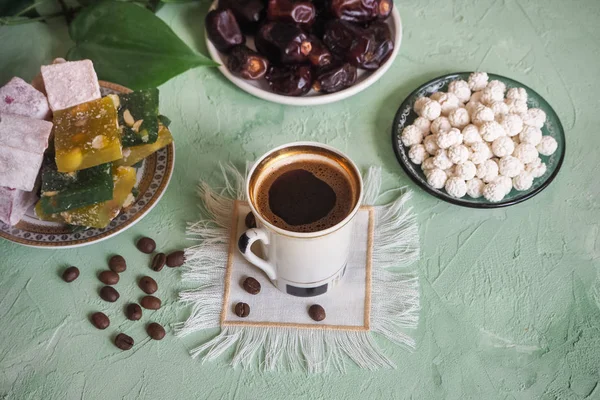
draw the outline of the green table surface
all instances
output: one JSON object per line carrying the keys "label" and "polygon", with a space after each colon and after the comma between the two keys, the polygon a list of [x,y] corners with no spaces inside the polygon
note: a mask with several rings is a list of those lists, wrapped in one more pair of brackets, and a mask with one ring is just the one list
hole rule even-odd
{"label": "green table surface", "polygon": [[[117,237],[89,247],[67,250],[36,250],[0,241],[0,399],[115,399],[122,398],[185,399],[600,399],[600,332],[600,184],[597,82],[600,62],[600,2],[545,0],[415,1],[396,1],[404,23],[404,37],[398,58],[379,82],[353,98],[330,105],[300,108],[271,104],[246,94],[227,81],[216,69],[196,68],[161,86],[161,111],[172,119],[177,151],[174,176],[164,198],[144,220]],[[381,165],[386,189],[404,185],[414,189],[413,207],[418,216],[422,255],[417,265],[422,295],[421,319],[416,333],[417,349],[412,354],[379,338],[378,342],[398,365],[398,369],[369,372],[350,366],[347,374],[310,375],[234,370],[223,361],[203,364],[189,357],[188,351],[217,331],[198,333],[182,339],[173,336],[171,327],[163,342],[145,341],[144,325],[152,319],[166,325],[184,320],[189,310],[176,302],[181,287],[179,270],[149,271],[149,257],[138,252],[133,244],[140,235],[154,236],[161,250],[169,251],[190,245],[184,234],[186,223],[200,218],[195,188],[200,177],[216,183],[219,177],[218,161],[241,163],[257,157],[274,146],[296,140],[321,140],[346,152],[362,166]],[[418,85],[445,72],[483,70],[509,76],[535,89],[553,105],[565,127],[568,147],[562,171],[548,189],[527,202],[506,209],[478,210],[457,207],[437,200],[416,187],[400,169],[390,144],[390,125],[399,103]],[[63,22],[0,28],[0,83],[15,75],[31,80],[42,64],[64,55],[71,44]],[[158,14],[193,48],[206,53],[202,22],[209,4],[166,5]],[[127,301],[140,297],[136,279],[149,272],[158,282],[164,307],[136,324],[126,320],[122,310]],[[106,258],[115,252],[124,255],[130,266],[117,286],[122,298],[113,305],[99,300],[97,273],[106,267]],[[97,331],[86,318],[94,310],[104,310],[113,320],[107,331]],[[110,340],[120,330],[139,341],[133,351],[121,352]],[[78,265],[82,275],[75,283],[65,284],[59,274],[67,265]]]}

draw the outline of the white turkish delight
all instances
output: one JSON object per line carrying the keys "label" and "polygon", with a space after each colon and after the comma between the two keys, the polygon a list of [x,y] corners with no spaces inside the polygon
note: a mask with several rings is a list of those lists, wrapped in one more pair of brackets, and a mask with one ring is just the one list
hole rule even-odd
{"label": "white turkish delight", "polygon": [[19,77],[13,77],[7,84],[0,88],[0,113],[12,114],[19,115],[36,119],[46,119],[50,117],[50,109],[45,95]]}
{"label": "white turkish delight", "polygon": [[48,148],[48,141],[53,125],[51,122],[31,118],[18,115],[0,113],[0,147],[4,148],[9,147],[33,153],[42,154]]}
{"label": "white turkish delight", "polygon": [[99,99],[101,96],[99,85],[96,73],[90,60],[81,60],[83,61],[66,62],[43,66],[41,68],[41,72],[50,107],[53,112],[64,109],[90,101]]}
{"label": "white turkish delight", "polygon": [[16,225],[23,217],[29,208],[38,200],[34,190],[29,192],[5,187],[0,187],[0,221],[1,221],[11,226]]}
{"label": "white turkish delight", "polygon": [[41,165],[43,158],[43,154],[34,153],[14,148],[8,147],[0,146],[0,186],[27,191],[30,191],[34,189],[36,181]]}

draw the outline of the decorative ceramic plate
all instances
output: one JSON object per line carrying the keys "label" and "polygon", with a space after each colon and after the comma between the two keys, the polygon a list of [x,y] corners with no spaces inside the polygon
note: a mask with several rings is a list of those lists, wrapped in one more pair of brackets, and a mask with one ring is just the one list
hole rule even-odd
{"label": "decorative ceramic plate", "polygon": [[474,199],[466,195],[462,198],[456,198],[448,195],[444,189],[436,189],[430,186],[420,166],[411,162],[408,156],[408,148],[401,143],[400,136],[404,127],[413,123],[417,116],[413,109],[413,105],[417,98],[430,95],[439,91],[446,91],[449,83],[458,79],[468,80],[470,72],[464,72],[445,75],[434,79],[419,87],[408,96],[401,105],[395,117],[392,128],[392,144],[399,163],[412,180],[432,195],[450,203],[462,206],[476,208],[499,208],[516,204],[531,198],[541,192],[551,183],[558,173],[564,160],[566,143],[563,127],[556,113],[552,108],[538,93],[521,83],[505,77],[488,73],[490,80],[498,80],[506,84],[507,88],[520,87],[525,88],[528,94],[528,99],[527,103],[529,108],[540,108],[546,113],[547,119],[542,131],[543,135],[549,135],[555,138],[558,144],[557,150],[550,156],[538,155],[547,166],[547,171],[543,176],[534,179],[532,187],[525,191],[518,191],[514,189],[500,202],[491,202],[482,197]]}
{"label": "decorative ceramic plate", "polygon": [[[206,42],[208,50],[213,60],[222,65],[218,68],[226,78],[241,89],[259,98],[280,104],[302,106],[318,105],[332,103],[352,96],[362,91],[370,86],[380,79],[383,74],[389,69],[397,55],[402,42],[402,24],[399,12],[396,5],[387,21],[394,41],[394,48],[388,60],[378,69],[374,71],[358,70],[358,75],[356,83],[348,88],[335,93],[327,94],[320,94],[311,89],[309,93],[303,96],[297,97],[280,95],[272,92],[267,82],[263,79],[258,81],[246,80],[236,76],[231,73],[226,66],[226,55],[218,51],[210,41],[205,31]],[[247,44],[250,48],[255,49],[253,37],[247,37]],[[217,1],[215,1],[210,9],[216,9],[217,5]]]}
{"label": "decorative ceramic plate", "polygon": [[[32,207],[26,215],[17,225],[12,227],[0,222],[0,237],[26,246],[42,248],[66,248],[83,246],[92,244],[114,236],[132,226],[143,218],[157,203],[165,192],[173,172],[175,152],[174,145],[171,144],[146,158],[137,169],[137,178],[136,187],[139,192],[135,202],[130,206],[122,211],[106,228],[100,229],[92,228],[80,231],[59,223],[41,221],[36,216]],[[132,91],[122,86],[108,82],[100,81],[102,95],[126,93]]]}

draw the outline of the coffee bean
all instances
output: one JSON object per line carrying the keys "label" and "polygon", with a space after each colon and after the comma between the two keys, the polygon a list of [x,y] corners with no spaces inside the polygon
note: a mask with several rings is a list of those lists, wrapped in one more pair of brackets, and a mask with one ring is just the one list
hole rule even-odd
{"label": "coffee bean", "polygon": [[245,219],[245,223],[246,227],[251,229],[257,227],[256,220],[256,219],[253,213],[251,212],[250,212],[246,215]]}
{"label": "coffee bean", "polygon": [[113,285],[117,284],[119,280],[119,276],[116,272],[108,270],[106,271],[102,271],[99,275],[98,277],[101,282],[107,285]]}
{"label": "coffee bean", "polygon": [[164,338],[165,334],[165,330],[160,324],[156,323],[150,323],[147,327],[147,332],[150,337],[155,340],[160,340]]}
{"label": "coffee bean", "polygon": [[178,267],[184,264],[185,260],[185,256],[184,251],[177,251],[172,253],[167,256],[166,263],[168,267]]}
{"label": "coffee bean", "polygon": [[129,350],[133,347],[134,343],[134,339],[129,336],[123,333],[121,333],[116,336],[115,340],[115,344],[119,349],[124,350]]}
{"label": "coffee bean", "polygon": [[131,303],[127,306],[126,311],[126,315],[129,320],[135,321],[139,320],[142,316],[142,310],[140,306],[135,303]]}
{"label": "coffee bean", "polygon": [[110,320],[109,319],[104,313],[100,312],[97,312],[91,315],[91,321],[93,325],[97,328],[102,330],[107,328],[110,324]]}
{"label": "coffee bean", "polygon": [[309,315],[313,320],[317,321],[321,321],[325,319],[326,315],[325,311],[323,307],[317,304],[315,304],[310,307],[308,311]]}
{"label": "coffee bean", "polygon": [[105,286],[100,289],[100,297],[104,300],[108,302],[115,302],[119,297],[120,296],[116,289],[110,286]]}
{"label": "coffee bean", "polygon": [[155,310],[156,310],[160,309],[161,305],[161,300],[158,298],[154,296],[144,296],[141,300],[140,304],[142,304],[140,305],[146,309]]}
{"label": "coffee bean", "polygon": [[124,272],[127,268],[126,261],[122,256],[118,255],[114,255],[109,259],[109,263],[108,264],[110,269],[115,272],[118,273]]}
{"label": "coffee bean", "polygon": [[236,304],[235,309],[235,313],[238,317],[242,317],[243,318],[248,316],[250,312],[250,308],[248,304],[241,302],[240,302]]}
{"label": "coffee bean", "polygon": [[244,289],[249,293],[253,295],[255,295],[259,293],[261,289],[261,285],[260,284],[255,278],[249,277],[244,280],[243,285]]}
{"label": "coffee bean", "polygon": [[137,243],[137,248],[142,252],[148,254],[152,253],[156,248],[156,244],[154,240],[150,238],[146,237],[142,237]]}
{"label": "coffee bean", "polygon": [[146,276],[143,276],[139,281],[139,286],[141,290],[148,294],[151,294],[157,291],[158,287],[156,281],[150,277]]}
{"label": "coffee bean", "polygon": [[162,270],[166,262],[166,255],[163,253],[159,253],[154,256],[151,266],[151,269],[158,272]]}
{"label": "coffee bean", "polygon": [[77,279],[80,273],[78,268],[74,266],[72,266],[64,270],[62,276],[63,280],[67,282],[71,282]]}

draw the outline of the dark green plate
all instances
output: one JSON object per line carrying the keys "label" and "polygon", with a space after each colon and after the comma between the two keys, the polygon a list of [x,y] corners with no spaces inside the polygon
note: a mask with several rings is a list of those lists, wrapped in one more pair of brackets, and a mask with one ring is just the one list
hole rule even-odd
{"label": "dark green plate", "polygon": [[566,144],[563,127],[556,113],[552,108],[538,93],[521,83],[505,77],[488,73],[490,80],[498,80],[506,84],[507,88],[520,87],[525,88],[528,94],[528,108],[541,108],[547,115],[546,123],[542,129],[543,135],[549,135],[555,138],[558,144],[556,152],[550,156],[539,156],[547,166],[547,172],[541,177],[535,178],[532,187],[526,191],[518,191],[514,189],[500,202],[491,202],[482,197],[474,199],[466,195],[462,198],[456,198],[448,195],[444,189],[436,189],[430,186],[420,166],[411,162],[408,156],[408,148],[401,143],[400,136],[404,127],[413,123],[417,116],[413,109],[414,102],[421,96],[428,96],[439,91],[446,91],[450,82],[459,79],[469,80],[470,71],[445,75],[434,79],[421,86],[414,91],[404,100],[396,114],[392,128],[392,143],[397,158],[401,166],[413,181],[426,191],[436,197],[450,203],[462,206],[476,208],[499,208],[516,204],[531,198],[539,193],[551,183],[558,173],[564,160]]}

